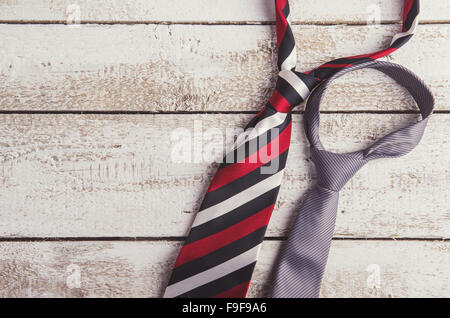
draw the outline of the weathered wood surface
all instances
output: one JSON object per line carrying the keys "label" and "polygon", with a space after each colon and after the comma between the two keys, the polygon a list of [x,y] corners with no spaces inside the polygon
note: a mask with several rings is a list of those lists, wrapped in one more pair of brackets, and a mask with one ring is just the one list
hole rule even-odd
{"label": "weathered wood surface", "polygon": [[[0,22],[57,22],[74,21],[97,23],[140,22],[203,23],[245,23],[274,22],[275,18],[273,0],[189,0],[189,6],[182,0],[115,0],[111,1],[93,0],[81,0],[69,2],[62,0],[47,1],[41,0],[0,0]],[[394,0],[390,1],[380,0],[301,0],[295,0],[290,2],[293,23],[313,23],[317,24],[326,23],[366,23],[369,16],[378,15],[381,22],[395,22],[401,19],[402,6],[403,0]],[[421,10],[421,22],[438,22],[449,21],[450,3],[446,0],[421,0]]]}
{"label": "weathered wood surface", "polygon": [[[214,160],[222,158],[221,154],[211,157],[209,149],[224,149],[222,139],[207,138],[213,136],[225,137],[226,128],[242,127],[253,115],[29,115],[20,114],[0,116],[0,236],[7,237],[98,237],[109,236],[180,237],[186,234],[201,201],[204,192],[215,169]],[[372,162],[362,169],[342,191],[336,231],[336,236],[361,237],[450,237],[450,210],[448,197],[450,182],[448,131],[450,114],[436,114],[430,121],[422,142],[413,152],[402,158]],[[379,137],[416,119],[416,114],[323,114],[321,126],[323,143],[335,151],[352,151],[361,149]],[[314,184],[315,174],[303,132],[301,115],[294,115],[292,146],[277,208],[268,230],[268,236],[283,236],[305,193]],[[171,156],[179,139],[171,139],[172,133],[183,126],[192,137],[187,140],[203,147],[204,155],[201,163],[175,163]],[[195,125],[203,132],[202,139],[194,139]],[[206,130],[214,127],[220,134]]]}
{"label": "weathered wood surface", "polygon": [[[160,297],[167,283],[173,263],[181,244],[176,242],[2,242],[0,248],[0,296],[31,297]],[[450,297],[450,242],[370,241],[333,241],[321,293],[321,297]],[[270,277],[281,246],[280,242],[265,241],[263,245],[259,260],[256,266],[249,292],[249,297],[267,297],[271,289]]]}
{"label": "weathered wood surface", "polygon": [[[214,25],[83,25],[78,28],[61,25],[5,25],[0,25],[0,110],[16,110],[135,111],[258,111],[270,96],[276,76],[274,41],[274,25]],[[298,46],[299,69],[307,70],[335,58],[374,51],[386,47],[400,25],[364,26],[324,26],[296,25],[294,30]],[[445,67],[450,59],[450,50],[446,50],[450,36],[450,26],[446,24],[422,25],[407,46],[392,55],[392,59],[416,72],[430,87],[435,95],[438,110],[450,110],[450,89],[449,91],[450,68]],[[331,111],[386,110],[386,100],[391,104],[389,110],[405,109],[403,105],[407,97],[396,84],[374,71],[362,70],[335,83],[334,98],[324,103],[322,109]]]}
{"label": "weathered wood surface", "polygon": [[[175,163],[169,158],[174,145],[168,138],[174,129],[184,126],[193,134],[196,119],[206,128],[242,127],[252,115],[234,114],[189,115],[189,112],[219,111],[236,112],[259,110],[271,93],[276,75],[276,57],[273,0],[189,0],[189,5],[180,0],[82,0],[76,1],[0,0],[0,27],[0,111],[111,111],[188,112],[169,115],[0,114],[0,297],[160,297],[173,263],[215,168],[211,156],[198,163]],[[421,240],[425,238],[450,239],[449,114],[436,114],[431,120],[421,144],[407,157],[372,162],[358,173],[341,192],[335,237],[350,237],[356,240],[334,240],[322,290],[322,297],[450,297],[450,242]],[[399,28],[402,0],[292,0],[291,5],[300,69],[307,70],[334,58],[370,52],[386,47]],[[421,24],[416,35],[405,47],[392,55],[392,60],[413,70],[430,86],[436,98],[436,110],[450,111],[449,69],[450,0],[421,0]],[[315,183],[315,174],[303,133],[300,115],[294,115],[293,143],[278,202],[266,236],[278,239],[265,242],[254,275],[249,296],[268,297],[273,265],[284,236],[306,192]],[[412,108],[409,96],[390,80],[374,71],[359,71],[333,84],[322,105],[322,110],[334,112],[397,111]],[[322,139],[330,150],[349,151],[360,149],[384,134],[416,118],[414,114],[339,114],[322,115]],[[217,140],[199,140],[204,149],[219,144]],[[143,237],[143,241],[119,241],[123,238]],[[34,242],[31,238],[50,238],[51,242]],[[381,25],[365,25],[375,17]],[[385,238],[414,238],[397,241]],[[179,237],[168,242],[165,237]],[[59,25],[74,22],[82,25]]]}

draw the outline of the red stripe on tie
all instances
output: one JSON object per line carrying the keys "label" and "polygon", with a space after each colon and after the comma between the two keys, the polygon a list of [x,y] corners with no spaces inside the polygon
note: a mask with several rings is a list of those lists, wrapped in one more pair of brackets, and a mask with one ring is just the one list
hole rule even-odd
{"label": "red stripe on tie", "polygon": [[[213,191],[249,173],[267,163],[289,148],[290,137],[291,133],[291,122],[289,124],[283,131],[283,132],[268,144],[260,149],[256,153],[251,155],[239,162],[227,166],[217,171],[213,179],[207,192]],[[273,151],[272,144],[277,145],[277,142],[279,147],[278,151]],[[267,154],[265,160],[261,161],[261,153]],[[270,155],[268,155],[268,150],[271,149]]]}
{"label": "red stripe on tie", "polygon": [[384,57],[388,55],[397,50],[397,48],[388,48],[390,49],[383,50],[375,53],[371,55],[370,54],[370,58],[374,59],[378,59],[382,57]]}
{"label": "red stripe on tie", "polygon": [[286,113],[290,112],[292,107],[291,106],[289,102],[275,89],[273,94],[269,102],[278,112]]}
{"label": "red stripe on tie", "polygon": [[397,50],[396,48],[389,48],[384,50],[383,50],[373,53],[366,54],[362,55],[358,55],[350,57],[348,57],[348,59],[352,59],[365,58],[377,59],[388,55]]}
{"label": "red stripe on tie", "polygon": [[242,283],[226,291],[214,296],[213,298],[244,298],[247,293],[250,284],[250,280],[246,282]]}
{"label": "red stripe on tie", "polygon": [[354,65],[352,64],[324,64],[319,67],[320,68],[344,68]]}
{"label": "red stripe on tie", "polygon": [[281,11],[286,7],[287,1],[288,0],[276,0],[276,3],[275,3],[277,11],[283,12]]}
{"label": "red stripe on tie", "polygon": [[404,1],[403,12],[403,23],[402,32],[407,32],[405,23],[407,19],[407,17],[410,11],[411,10],[415,0],[406,0]]}
{"label": "red stripe on tie", "polygon": [[277,48],[279,48],[281,43],[283,39],[287,28],[287,24],[288,24],[285,16],[284,16],[282,11],[286,5],[286,0],[277,0],[276,3],[276,22],[277,42]]}
{"label": "red stripe on tie", "polygon": [[242,221],[226,229],[197,241],[184,245],[175,263],[175,268],[196,259],[206,255],[244,237],[258,229],[268,224],[274,205],[271,205],[266,208]]}
{"label": "red stripe on tie", "polygon": [[267,108],[265,105],[261,110],[256,116],[256,117],[260,117],[265,111]]}

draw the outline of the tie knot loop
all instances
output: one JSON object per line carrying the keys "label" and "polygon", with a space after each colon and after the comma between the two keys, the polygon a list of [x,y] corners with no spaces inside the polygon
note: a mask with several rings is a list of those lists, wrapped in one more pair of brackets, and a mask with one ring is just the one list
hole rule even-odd
{"label": "tie knot loop", "polygon": [[319,82],[317,78],[298,72],[293,69],[280,70],[279,74],[274,92],[269,102],[269,106],[275,109],[279,112],[288,113],[296,106],[300,104],[307,99],[311,91]]}
{"label": "tie knot loop", "polygon": [[[429,117],[432,113],[434,105],[434,99],[430,91],[420,79],[408,70],[400,65],[385,62],[372,61],[352,66],[342,70],[320,84],[311,95],[306,106],[304,118],[305,133],[310,143],[312,151],[312,158],[316,166],[318,181],[320,186],[333,191],[339,191],[358,170],[367,162],[374,159],[392,157],[398,157],[407,154],[419,143],[423,135]],[[321,143],[319,134],[320,112],[320,104],[322,97],[328,86],[332,81],[350,71],[369,67],[380,71],[392,78],[399,84],[408,90],[418,106],[422,116],[422,120],[395,131],[383,137],[368,148],[357,152],[342,154],[334,153],[326,151]]]}

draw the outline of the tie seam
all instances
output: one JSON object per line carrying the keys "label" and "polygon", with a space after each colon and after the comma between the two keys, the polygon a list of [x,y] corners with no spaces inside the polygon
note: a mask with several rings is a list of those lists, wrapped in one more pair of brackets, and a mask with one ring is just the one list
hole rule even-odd
{"label": "tie seam", "polygon": [[319,182],[318,184],[317,182],[316,187],[327,191],[333,193],[338,193],[341,191],[339,190],[334,190],[322,185]]}

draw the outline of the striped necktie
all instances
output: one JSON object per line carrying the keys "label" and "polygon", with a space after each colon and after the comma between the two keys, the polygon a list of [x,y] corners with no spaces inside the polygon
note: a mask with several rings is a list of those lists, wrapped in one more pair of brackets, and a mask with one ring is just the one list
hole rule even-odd
{"label": "striped necktie", "polygon": [[212,180],[185,242],[175,263],[164,297],[245,297],[265,232],[277,198],[288,153],[291,135],[292,109],[304,101],[318,84],[344,68],[376,59],[388,55],[404,44],[412,35],[417,22],[418,0],[405,0],[402,32],[396,35],[387,49],[375,53],[334,60],[308,72],[302,73],[296,70],[296,51],[294,37],[288,20],[290,11],[288,0],[275,0],[279,76],[272,96],[266,105],[247,125],[243,134],[238,137],[234,149],[227,154]]}
{"label": "striped necktie", "polygon": [[[321,281],[325,268],[334,230],[338,204],[339,191],[353,176],[356,172],[368,162],[375,159],[397,157],[407,154],[420,142],[430,115],[433,111],[434,101],[432,94],[422,81],[402,66],[385,62],[370,61],[365,63],[343,69],[329,79],[323,82],[314,91],[309,98],[306,106],[304,118],[306,135],[310,145],[312,160],[316,166],[317,184],[308,194],[301,207],[281,256],[280,263],[276,271],[273,296],[279,298],[314,298],[319,297]],[[383,72],[405,88],[411,95],[420,109],[422,120],[392,133],[382,138],[365,150],[351,153],[339,154],[326,151],[319,138],[319,108],[322,97],[327,88],[332,81],[350,71],[367,67]]]}

